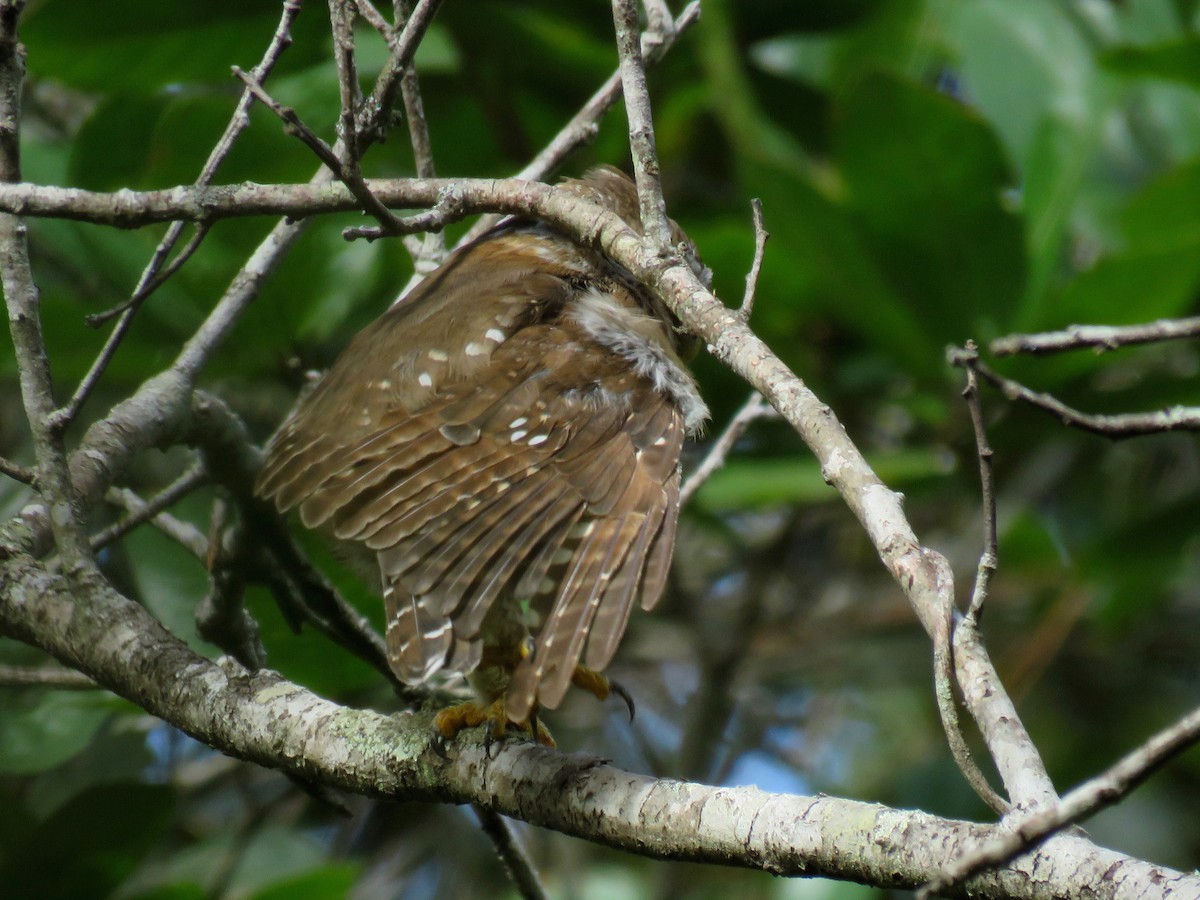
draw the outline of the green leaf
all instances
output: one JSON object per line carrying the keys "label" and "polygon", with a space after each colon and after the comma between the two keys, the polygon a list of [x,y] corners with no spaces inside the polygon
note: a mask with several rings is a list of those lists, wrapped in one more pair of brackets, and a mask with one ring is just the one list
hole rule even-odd
{"label": "green leaf", "polygon": [[920,317],[929,341],[937,346],[960,342],[974,332],[981,316],[1004,320],[1022,295],[1025,277],[1025,251],[1021,220],[1004,205],[1004,193],[1013,188],[1013,176],[994,135],[976,115],[955,101],[926,88],[885,76],[873,76],[863,81],[846,99],[835,135],[835,151],[844,187],[843,205],[849,210],[880,263],[888,283]]}
{"label": "green leaf", "polygon": [[1188,35],[1173,40],[1146,46],[1122,46],[1110,49],[1100,56],[1100,62],[1107,71],[1126,77],[1137,78],[1152,78],[1176,82],[1194,87],[1200,87],[1200,37]]}
{"label": "green leaf", "polygon": [[30,690],[19,693],[10,691],[0,693],[0,772],[12,774],[29,774],[53,768],[86,748],[99,728],[113,713],[119,701],[102,691],[68,692]]}
{"label": "green leaf", "polygon": [[150,157],[150,139],[166,105],[171,101],[166,95],[115,93],[97,106],[80,130],[73,144],[68,177],[72,186],[99,191],[111,191],[123,188],[137,189],[148,186],[143,179]]}
{"label": "green leaf", "polygon": [[[32,6],[22,25],[22,39],[28,49],[29,71],[36,76],[49,77],[82,89],[149,93],[166,86],[188,82],[231,83],[230,65],[237,64],[247,69],[258,62],[279,21],[279,4],[236,0],[210,0],[202,4],[161,2],[157,0],[122,0],[118,10],[111,5],[90,0],[45,0]],[[313,14],[301,15],[292,29],[293,45],[282,57],[277,70],[284,71],[324,58],[329,20]]]}
{"label": "green leaf", "polygon": [[262,889],[251,895],[251,900],[334,900],[339,900],[349,895],[359,875],[360,868],[352,864],[337,864],[316,869],[298,876],[282,880]]}
{"label": "green leaf", "polygon": [[[832,501],[837,494],[826,482],[816,461],[809,456],[785,459],[739,459],[730,461],[704,484],[696,496],[697,502],[707,511],[718,512],[768,506],[819,503]],[[888,455],[871,460],[872,466],[883,481],[893,487],[910,484],[930,477],[947,475],[947,463],[944,456],[926,451],[914,451]]]}
{"label": "green leaf", "polygon": [[104,897],[128,876],[149,848],[160,839],[170,820],[175,798],[169,788],[131,783],[98,787],[78,795],[48,819],[32,829],[0,868],[0,881],[9,897]]}
{"label": "green leaf", "polygon": [[1057,326],[1080,322],[1127,324],[1182,314],[1191,308],[1200,282],[1200,219],[1195,215],[1200,206],[1200,163],[1194,163],[1174,169],[1155,181],[1128,203],[1119,218],[1124,246],[1069,283],[1047,309],[1043,324]]}

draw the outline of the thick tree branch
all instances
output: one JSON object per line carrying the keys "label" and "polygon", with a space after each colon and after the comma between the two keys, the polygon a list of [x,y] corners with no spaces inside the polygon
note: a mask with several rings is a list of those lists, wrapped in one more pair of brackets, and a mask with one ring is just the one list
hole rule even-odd
{"label": "thick tree branch", "polygon": [[[820,875],[907,888],[933,880],[960,847],[976,844],[992,832],[987,827],[837,798],[769,794],[753,788],[718,788],[629,774],[593,758],[562,754],[527,744],[505,743],[491,760],[480,743],[459,739],[449,762],[440,760],[430,747],[430,719],[426,713],[387,715],[339,707],[266,670],[251,674],[232,661],[221,665],[198,657],[141,608],[101,583],[76,592],[13,544],[7,529],[0,529],[0,633],[40,646],[65,663],[215,748],[323,785],[370,796],[481,804],[488,809],[562,832],[651,857],[744,866],[784,874]],[[1077,896],[1089,889],[1097,896],[1181,897],[1200,890],[1200,877],[1169,870],[1098,848],[1081,838],[1060,836],[1031,855],[965,883],[973,896],[1012,897]]]}
{"label": "thick tree branch", "polygon": [[922,890],[921,896],[926,897],[943,892],[987,867],[1001,864],[1070,824],[1081,821],[1120,800],[1168,761],[1200,741],[1200,708],[1197,708],[1132,751],[1104,772],[1090,779],[1068,793],[1054,806],[1003,824],[1002,828],[979,847],[965,852],[948,867],[940,877]]}

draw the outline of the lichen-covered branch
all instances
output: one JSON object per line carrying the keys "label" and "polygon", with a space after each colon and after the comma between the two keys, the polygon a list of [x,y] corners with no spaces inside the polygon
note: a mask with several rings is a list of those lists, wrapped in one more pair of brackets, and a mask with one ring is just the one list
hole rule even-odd
{"label": "lichen-covered branch", "polygon": [[[887,886],[912,887],[934,879],[955,853],[988,837],[989,827],[837,798],[771,794],[752,787],[722,788],[635,775],[593,759],[508,741],[490,759],[479,742],[459,740],[445,762],[431,748],[430,718],[424,713],[382,714],[339,707],[265,669],[252,674],[230,660],[220,665],[196,655],[140,607],[101,583],[76,592],[13,544],[7,528],[0,530],[0,633],[42,647],[60,660],[204,742],[234,756],[287,772],[321,785],[373,796],[480,804],[494,811],[576,836],[651,857],[742,866],[793,875],[822,875]],[[1058,836],[1030,856],[965,883],[975,897],[1078,896],[1176,898],[1200,893],[1200,878],[1106,851],[1079,837]]]}

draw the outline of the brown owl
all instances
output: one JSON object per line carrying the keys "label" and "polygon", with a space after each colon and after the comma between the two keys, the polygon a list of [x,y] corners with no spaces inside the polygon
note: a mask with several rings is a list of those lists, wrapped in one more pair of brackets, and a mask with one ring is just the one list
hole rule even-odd
{"label": "brown owl", "polygon": [[[461,249],[355,338],[272,438],[256,490],[283,511],[297,509],[303,523],[366,552],[386,604],[389,662],[399,678],[415,685],[442,671],[467,674],[480,700],[441,711],[434,722],[443,738],[485,721],[496,735],[510,722],[552,743],[535,718],[539,707],[556,708],[572,681],[604,698],[610,685],[599,673],[613,657],[635,602],[649,610],[663,593],[677,526],[681,444],[704,423],[708,411],[682,358],[681,336],[668,310],[613,261],[546,224],[515,218]],[[636,188],[622,172],[601,167],[563,185],[566,190],[610,208],[640,232]]]}

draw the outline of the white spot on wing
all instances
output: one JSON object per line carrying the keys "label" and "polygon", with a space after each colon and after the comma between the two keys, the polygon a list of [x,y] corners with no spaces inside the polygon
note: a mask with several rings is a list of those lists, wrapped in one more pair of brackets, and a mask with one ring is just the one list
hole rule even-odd
{"label": "white spot on wing", "polygon": [[427,372],[423,372],[419,374],[418,379],[419,384],[425,387],[432,387],[433,381],[431,374]]}
{"label": "white spot on wing", "polygon": [[490,328],[485,332],[485,337],[490,340],[498,343],[503,341],[505,339],[505,335],[503,331],[497,328]]}
{"label": "white spot on wing", "polygon": [[469,356],[477,356],[485,354],[487,351],[482,345],[476,342],[472,341],[465,346],[465,353]]}
{"label": "white spot on wing", "polygon": [[449,357],[448,353],[446,351],[439,349],[428,349],[427,354],[432,360],[440,362],[448,361]]}
{"label": "white spot on wing", "polygon": [[522,426],[528,421],[527,417],[522,416],[515,419],[508,425],[512,429],[516,429]]}
{"label": "white spot on wing", "polygon": [[536,435],[530,438],[528,442],[529,446],[537,446],[544,442],[548,439],[548,435],[542,434],[540,435]]}

